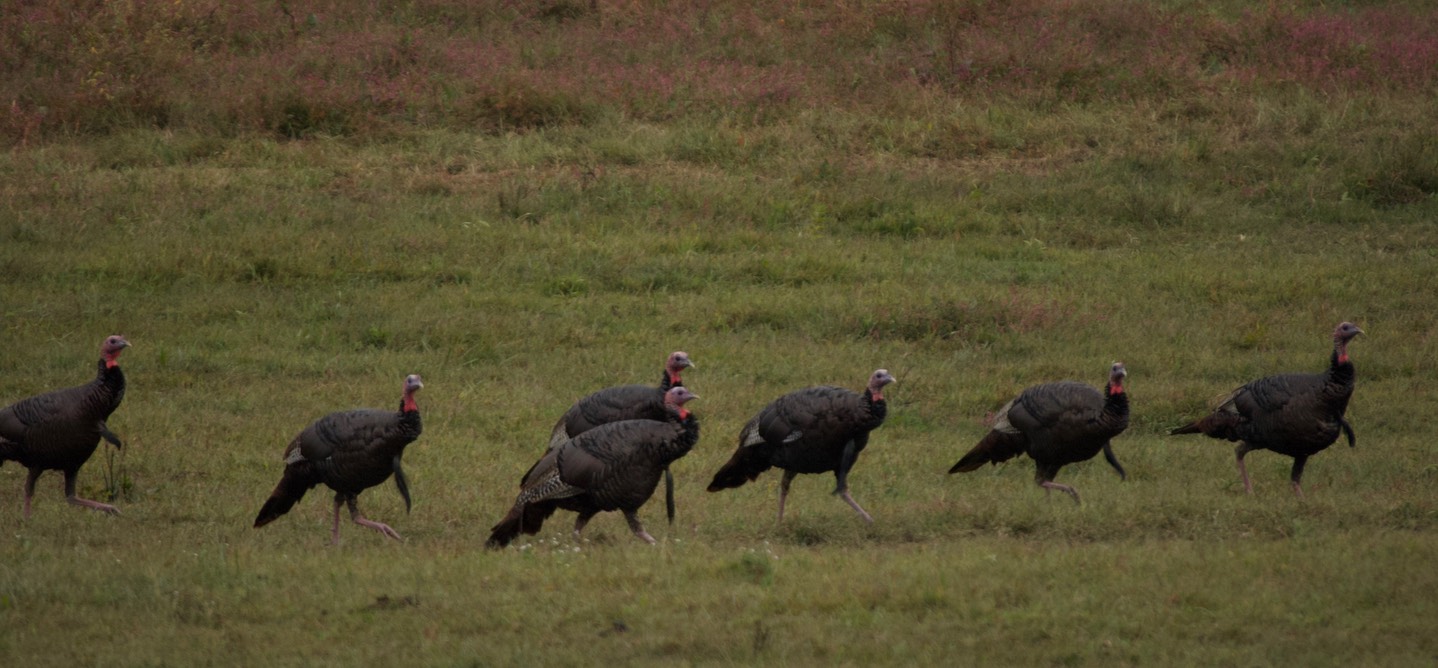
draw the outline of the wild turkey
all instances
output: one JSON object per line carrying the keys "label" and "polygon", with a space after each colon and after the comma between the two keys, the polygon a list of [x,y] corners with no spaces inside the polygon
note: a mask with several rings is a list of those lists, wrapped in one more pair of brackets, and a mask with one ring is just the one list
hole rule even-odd
{"label": "wild turkey", "polygon": [[1333,332],[1333,350],[1329,368],[1323,374],[1283,374],[1258,379],[1238,388],[1225,397],[1211,414],[1194,422],[1172,430],[1170,435],[1201,433],[1211,437],[1237,441],[1236,456],[1237,465],[1246,492],[1252,494],[1252,487],[1244,461],[1245,454],[1254,450],[1266,449],[1293,457],[1291,484],[1296,495],[1302,499],[1301,478],[1307,459],[1335,442],[1340,432],[1346,435],[1350,448],[1355,445],[1354,431],[1343,417],[1355,386],[1355,369],[1346,352],[1347,343],[1363,331],[1350,322],[1342,322]]}
{"label": "wild turkey", "polygon": [[833,493],[839,495],[867,522],[873,522],[872,517],[853,499],[848,490],[847,477],[859,454],[866,446],[870,432],[883,424],[887,406],[881,390],[896,379],[886,370],[878,369],[872,374],[862,395],[847,389],[833,386],[816,386],[795,391],[780,397],[764,408],[741,429],[737,451],[715,475],[707,490],[713,492],[742,486],[773,466],[785,470],[781,480],[777,519],[782,522],[786,497],[796,474],[834,472],[837,483]]}
{"label": "wild turkey", "polygon": [[258,529],[287,513],[311,488],[322,483],[335,490],[332,532],[332,542],[339,543],[339,512],[341,504],[347,504],[354,522],[397,540],[401,537],[388,525],[363,518],[357,507],[357,497],[362,491],[382,483],[392,476],[409,512],[411,502],[407,480],[401,466],[403,450],[422,434],[422,422],[414,394],[424,386],[419,374],[405,377],[399,412],[365,409],[332,413],[314,422],[297,435],[285,450],[284,461],[286,465],[280,481],[257,515],[253,526]]}
{"label": "wild turkey", "polygon": [[697,397],[680,385],[666,392],[664,421],[644,419],[626,420],[597,426],[548,451],[531,470],[528,480],[508,514],[492,528],[486,547],[497,548],[510,544],[520,533],[537,534],[545,520],[559,508],[579,513],[573,530],[576,539],[591,518],[599,512],[621,510],[636,537],[652,544],[656,541],[644,529],[637,515],[638,509],[652,496],[661,475],[671,463],[689,452],[699,437],[699,421],[683,404]]}
{"label": "wild turkey", "polygon": [[[683,385],[681,371],[694,367],[687,353],[676,351],[667,358],[663,374],[657,388],[643,385],[628,385],[605,388],[582,398],[569,408],[554,426],[548,448],[550,452],[570,439],[603,424],[634,419],[665,420],[667,412],[665,405],[666,392],[673,387]],[[672,475],[666,467],[664,472],[666,487],[666,509],[668,519],[672,524],[675,512]],[[521,488],[527,486],[534,471],[533,466],[521,479]]]}
{"label": "wild turkey", "polygon": [[1101,450],[1107,462],[1126,480],[1126,473],[1113,454],[1110,440],[1123,432],[1128,425],[1129,405],[1123,383],[1127,373],[1123,363],[1115,362],[1111,367],[1107,386],[1103,392],[1086,384],[1070,381],[1041,384],[1027,388],[998,411],[990,432],[949,470],[950,474],[976,470],[986,463],[999,463],[1025,453],[1035,462],[1037,484],[1047,490],[1059,490],[1070,495],[1077,504],[1081,500],[1074,487],[1057,483],[1053,480],[1063,465],[1090,460]]}
{"label": "wild turkey", "polygon": [[689,357],[684,351],[676,351],[667,358],[664,373],[657,388],[643,385],[628,385],[605,388],[580,399],[564,413],[552,430],[549,448],[554,449],[570,439],[595,427],[613,422],[634,419],[664,420],[666,415],[665,396],[670,388],[684,385],[681,376],[682,369],[694,367]]}
{"label": "wild turkey", "polygon": [[108,429],[106,421],[121,403],[125,390],[125,377],[118,364],[118,357],[129,344],[122,336],[114,335],[103,340],[96,378],[87,384],[26,398],[0,410],[0,464],[7,460],[13,460],[28,468],[24,491],[24,518],[30,516],[35,483],[45,470],[58,470],[63,473],[66,500],[70,504],[114,514],[120,513],[115,506],[77,497],[76,492],[77,472],[91,456],[102,438],[119,448],[122,444],[119,438]]}

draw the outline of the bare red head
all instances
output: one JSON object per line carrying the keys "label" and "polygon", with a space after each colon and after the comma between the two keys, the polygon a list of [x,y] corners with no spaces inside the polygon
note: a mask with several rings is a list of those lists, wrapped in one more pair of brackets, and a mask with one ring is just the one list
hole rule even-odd
{"label": "bare red head", "polygon": [[670,389],[665,395],[665,405],[674,407],[678,412],[681,419],[685,419],[691,414],[688,410],[684,408],[684,404],[693,399],[699,398],[688,389],[682,386],[677,386]]}
{"label": "bare red head", "polygon": [[883,400],[882,392],[883,388],[889,384],[896,382],[896,379],[885,369],[876,369],[871,376],[867,384],[867,388],[874,401]]}
{"label": "bare red head", "polygon": [[130,345],[128,341],[121,335],[111,335],[104,340],[101,347],[101,352],[107,368],[112,368],[118,365],[117,360],[122,350]]}
{"label": "bare red head", "polygon": [[402,406],[402,411],[409,412],[418,410],[414,397],[415,393],[423,388],[421,376],[417,374],[411,374],[406,377],[404,383]]}
{"label": "bare red head", "polygon": [[671,384],[681,384],[681,371],[686,368],[691,368],[694,366],[686,352],[680,351],[674,351],[668,358],[666,362],[666,371],[669,376]]}
{"label": "bare red head", "polygon": [[1352,323],[1346,321],[1339,324],[1335,329],[1333,335],[1334,344],[1339,363],[1345,363],[1349,360],[1346,350],[1347,343],[1357,336],[1364,333],[1362,330]]}
{"label": "bare red head", "polygon": [[1126,367],[1123,363],[1115,361],[1111,366],[1110,375],[1108,386],[1109,390],[1109,394],[1120,394],[1124,392],[1123,382],[1127,375]]}

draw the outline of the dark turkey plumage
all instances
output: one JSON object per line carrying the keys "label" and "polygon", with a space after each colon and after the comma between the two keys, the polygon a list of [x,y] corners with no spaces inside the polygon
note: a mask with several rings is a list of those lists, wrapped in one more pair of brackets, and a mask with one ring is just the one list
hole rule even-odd
{"label": "dark turkey plumage", "polygon": [[848,490],[847,477],[859,454],[866,446],[870,432],[882,425],[886,415],[886,404],[881,390],[896,379],[885,370],[880,368],[872,374],[863,394],[832,386],[816,386],[795,391],[780,397],[764,408],[741,429],[738,448],[732,457],[715,475],[707,489],[711,492],[742,486],[773,466],[785,471],[780,483],[778,520],[782,521],[785,502],[791,482],[798,473],[834,472],[837,484],[834,493],[840,495],[865,521],[872,522],[872,517],[854,501]]}
{"label": "dark turkey plumage", "polygon": [[1107,462],[1125,479],[1127,475],[1112,452],[1111,439],[1122,433],[1128,425],[1129,405],[1123,382],[1127,374],[1124,364],[1115,362],[1110,369],[1109,381],[1104,391],[1079,382],[1066,381],[1030,386],[1001,408],[995,416],[991,431],[950,469],[949,473],[974,471],[986,463],[998,463],[1026,453],[1035,463],[1037,484],[1046,489],[1057,489],[1070,495],[1077,504],[1081,499],[1073,487],[1053,482],[1061,466],[1089,460],[1102,450]]}
{"label": "dark turkey plumage", "polygon": [[618,510],[623,512],[634,535],[651,544],[656,541],[644,530],[636,512],[652,495],[661,476],[670,464],[690,451],[699,438],[699,425],[696,417],[683,406],[696,396],[680,385],[666,392],[666,413],[663,421],[643,419],[619,421],[595,427],[549,450],[531,470],[526,483],[508,514],[492,528],[487,547],[504,547],[521,533],[534,534],[540,530],[544,521],[559,508],[579,513],[573,530],[576,538],[590,519],[599,512]]}
{"label": "dark turkey plumage", "polygon": [[571,406],[557,422],[552,431],[548,448],[553,449],[566,441],[595,427],[624,420],[639,419],[664,420],[666,415],[665,396],[670,388],[684,385],[680,374],[684,369],[694,367],[689,357],[684,351],[676,351],[667,358],[664,372],[657,387],[641,385],[628,385],[605,388],[584,397]]}
{"label": "dark turkey plumage", "polygon": [[118,364],[118,358],[122,350],[130,345],[122,336],[114,335],[103,340],[96,378],[87,384],[26,398],[0,410],[0,464],[7,460],[17,461],[28,469],[24,490],[24,516],[29,518],[36,481],[45,470],[60,470],[64,476],[64,490],[68,503],[112,514],[120,512],[114,506],[78,497],[76,493],[77,472],[90,458],[102,438],[121,448],[121,442],[107,427],[106,421],[121,403],[125,390],[125,377]]}
{"label": "dark turkey plumage", "polygon": [[[552,451],[570,439],[598,426],[615,422],[638,419],[666,420],[665,397],[670,388],[683,385],[681,374],[684,369],[694,367],[686,351],[675,351],[666,360],[665,367],[658,387],[635,384],[605,388],[584,397],[571,406],[557,422],[552,431],[547,451]],[[664,473],[666,484],[666,507],[668,519],[672,524],[674,517],[673,482],[671,473],[666,469]],[[534,471],[533,466],[521,479],[521,489],[528,484]]]}
{"label": "dark turkey plumage", "polygon": [[414,396],[423,385],[419,374],[405,377],[402,399],[399,412],[368,409],[332,413],[309,425],[287,446],[284,457],[285,467],[281,480],[256,516],[254,527],[262,527],[288,512],[310,488],[322,483],[335,491],[332,533],[332,542],[339,543],[339,511],[341,504],[347,504],[354,522],[398,540],[400,536],[388,525],[363,518],[357,507],[357,497],[362,491],[382,483],[393,475],[408,512],[411,502],[407,481],[401,466],[401,458],[405,447],[417,439],[422,431],[422,422]]}
{"label": "dark turkey plumage", "polygon": [[1351,448],[1355,443],[1353,430],[1343,417],[1355,386],[1355,369],[1346,352],[1347,343],[1364,332],[1352,323],[1343,322],[1333,332],[1333,348],[1329,368],[1322,374],[1283,374],[1258,379],[1238,388],[1224,398],[1213,412],[1204,418],[1172,430],[1171,434],[1201,433],[1211,437],[1237,441],[1236,461],[1246,492],[1253,492],[1243,459],[1249,451],[1265,449],[1293,457],[1291,484],[1296,496],[1302,497],[1301,477],[1308,457],[1328,448],[1343,432]]}

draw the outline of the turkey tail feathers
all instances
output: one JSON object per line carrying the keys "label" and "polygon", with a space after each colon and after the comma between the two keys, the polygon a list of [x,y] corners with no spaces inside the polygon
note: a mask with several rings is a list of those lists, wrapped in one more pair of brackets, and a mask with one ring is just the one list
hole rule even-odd
{"label": "turkey tail feathers", "polygon": [[1196,433],[1200,433],[1199,422],[1196,421],[1180,427],[1178,427],[1170,430],[1169,435],[1179,435]]}
{"label": "turkey tail feathers", "polygon": [[491,528],[491,535],[486,542],[486,548],[495,549],[505,547],[522,533],[533,535],[540,531],[544,522],[558,508],[552,501],[524,504],[516,503],[501,521]]}
{"label": "turkey tail feathers", "polygon": [[756,479],[760,474],[769,469],[772,465],[767,457],[755,446],[741,446],[730,459],[716,474],[707,488],[708,492],[716,492],[725,489],[736,488]]}
{"label": "turkey tail feathers", "polygon": [[501,521],[491,528],[491,534],[486,543],[487,548],[495,549],[505,547],[520,534],[523,511],[523,506],[516,504]]}
{"label": "turkey tail feathers", "polygon": [[1021,433],[1010,433],[992,429],[985,437],[949,469],[948,473],[969,472],[977,469],[987,463],[997,463],[1006,461],[1024,452],[1025,438]]}
{"label": "turkey tail feathers", "polygon": [[1169,435],[1176,435],[1201,433],[1210,437],[1235,441],[1240,439],[1235,430],[1243,420],[1237,414],[1219,411],[1189,424],[1170,430]]}
{"label": "turkey tail feathers", "polygon": [[257,515],[253,527],[260,528],[289,512],[296,503],[301,500],[308,490],[318,484],[319,480],[314,478],[310,467],[293,464],[285,469],[285,473]]}

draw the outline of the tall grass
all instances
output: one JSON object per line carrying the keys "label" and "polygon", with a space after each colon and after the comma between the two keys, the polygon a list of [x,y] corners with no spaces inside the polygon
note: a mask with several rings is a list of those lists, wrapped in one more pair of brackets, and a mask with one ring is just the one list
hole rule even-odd
{"label": "tall grass", "polygon": [[[544,2],[218,3],[133,1],[0,8],[0,130],[10,147],[0,158],[0,403],[89,379],[99,339],[119,331],[135,344],[122,359],[131,387],[111,425],[128,447],[109,481],[100,453],[79,474],[83,496],[114,495],[125,515],[112,519],[64,506],[56,473],[42,477],[33,518],[20,520],[21,468],[0,467],[0,655],[6,664],[145,664],[853,663],[1410,665],[1433,660],[1438,583],[1423,559],[1435,549],[1432,290],[1438,157],[1432,122],[1434,13],[1420,2],[1377,5],[1087,2],[809,4]],[[661,546],[638,545],[618,518],[598,517],[575,543],[560,522],[512,550],[479,549],[559,415],[575,398],[603,386],[655,380],[665,354],[687,349],[704,437],[677,465],[679,521],[667,528],[653,508],[642,513]],[[818,476],[797,479],[784,526],[774,525],[777,475],[719,495],[701,491],[746,419],[776,395],[813,383],[857,386],[880,365],[895,372],[890,414],[849,479],[855,496],[879,521],[865,527]],[[406,536],[397,544],[346,522],[340,547],[326,548],[329,494],[318,490],[271,527],[248,527],[278,475],[283,445],[308,422],[335,409],[394,405],[405,373],[424,373],[424,435],[405,455],[416,505],[409,516],[389,486],[362,495],[363,510]],[[1369,332],[1351,346],[1360,382],[1349,413],[1359,444],[1332,447],[1309,462],[1304,502],[1287,490],[1288,459],[1262,451],[1248,458],[1256,494],[1242,494],[1230,444],[1162,435],[1238,384],[1273,372],[1322,370],[1333,325],[1347,318]],[[1134,420],[1114,445],[1131,478],[1121,483],[1102,461],[1066,467],[1059,479],[1083,490],[1082,507],[1036,489],[1026,460],[955,477],[942,473],[985,432],[984,417],[1029,384],[1068,378],[1099,384],[1114,359],[1127,363]]]}
{"label": "tall grass", "polygon": [[[536,2],[269,2],[238,5],[210,0],[96,0],[79,4],[10,6],[0,16],[0,92],[9,103],[0,131],[11,142],[29,143],[49,136],[102,133],[137,125],[192,129],[209,134],[264,132],[282,137],[347,136],[440,127],[498,132],[600,122],[617,117],[663,123],[685,118],[763,125],[817,108],[840,109],[880,118],[908,117],[926,107],[1010,100],[1038,108],[1155,98],[1223,98],[1276,87],[1303,87],[1336,94],[1354,88],[1407,94],[1432,87],[1438,64],[1435,18],[1419,4],[1330,11],[1320,3],[1220,4],[1217,10],[1139,2],[1027,0],[1013,3],[925,2],[842,4],[704,2],[645,9],[622,3]],[[979,151],[1013,141],[1002,136],[978,142]]]}

